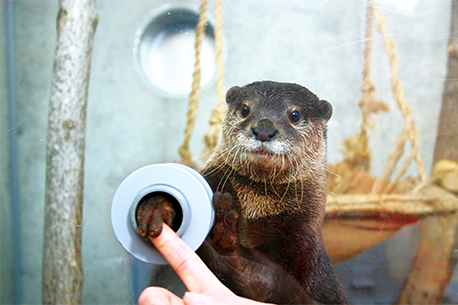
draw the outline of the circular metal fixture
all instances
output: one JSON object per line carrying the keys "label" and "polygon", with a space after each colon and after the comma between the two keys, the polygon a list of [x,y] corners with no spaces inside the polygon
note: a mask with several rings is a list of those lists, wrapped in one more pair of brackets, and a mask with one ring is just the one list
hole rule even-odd
{"label": "circular metal fixture", "polygon": [[167,262],[148,238],[142,238],[138,233],[138,228],[135,215],[139,204],[142,198],[159,193],[164,193],[174,198],[182,213],[182,220],[175,232],[186,242],[191,249],[195,250],[203,243],[213,224],[214,218],[214,211],[212,201],[213,193],[207,182],[197,171],[180,164],[166,163],[145,166],[135,171],[123,180],[117,189],[113,198],[111,209],[111,220],[114,233],[120,243],[131,255],[144,262],[156,264],[167,264]]}
{"label": "circular metal fixture", "polygon": [[[168,6],[152,13],[143,23],[137,31],[134,46],[134,61],[137,71],[144,82],[153,89],[166,96],[179,97],[188,95],[191,91],[195,60],[195,29],[199,16],[197,10],[187,6]],[[200,61],[201,65],[201,88],[213,80],[216,71],[215,60],[215,47],[212,21],[208,21],[202,44]]]}

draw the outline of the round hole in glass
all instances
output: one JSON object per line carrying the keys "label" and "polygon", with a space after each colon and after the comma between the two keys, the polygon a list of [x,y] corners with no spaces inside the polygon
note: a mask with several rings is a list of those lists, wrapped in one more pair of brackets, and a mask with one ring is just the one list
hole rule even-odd
{"label": "round hole in glass", "polygon": [[[199,16],[197,12],[189,8],[183,7],[176,7],[167,9],[151,14],[137,31],[134,49],[134,59],[137,70],[143,80],[153,89],[166,96],[181,97],[188,95],[191,91],[195,60],[195,29]],[[200,60],[201,68],[201,88],[211,82],[215,74],[215,49],[213,27],[208,21],[202,44]]]}

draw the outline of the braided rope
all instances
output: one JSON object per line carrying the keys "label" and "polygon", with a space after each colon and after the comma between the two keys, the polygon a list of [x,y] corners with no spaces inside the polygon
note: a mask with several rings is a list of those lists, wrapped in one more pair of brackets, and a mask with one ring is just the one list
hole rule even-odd
{"label": "braided rope", "polygon": [[372,48],[372,29],[373,11],[370,9],[368,9],[366,15],[366,22],[365,43],[364,54],[363,77],[363,85],[361,89],[363,95],[359,103],[360,108],[362,112],[361,135],[364,139],[367,144],[367,138],[369,131],[373,128],[374,124],[370,115],[378,111],[377,107],[373,106],[379,101],[376,101],[375,92],[375,87],[370,75],[371,60],[370,59]]}
{"label": "braided rope", "polygon": [[225,95],[224,78],[223,48],[223,25],[222,2],[221,0],[215,0],[215,16],[216,18],[214,30],[215,42],[216,50],[215,55],[215,59],[217,71],[216,79],[217,103],[211,114],[209,121],[210,127],[209,131],[204,136],[205,147],[203,152],[204,158],[208,158],[211,152],[216,146],[219,136],[222,121],[226,113],[226,110],[224,106]]}
{"label": "braided rope", "polygon": [[201,76],[201,72],[200,57],[203,38],[204,38],[207,19],[206,13],[208,4],[208,0],[202,0],[201,2],[199,19],[195,29],[196,36],[195,43],[195,61],[192,86],[192,89],[189,100],[187,116],[188,119],[185,131],[185,136],[182,145],[179,149],[179,153],[182,158],[181,163],[188,165],[193,166],[192,155],[189,146],[190,139],[192,135],[198,108],[198,104],[201,94],[200,84]]}
{"label": "braided rope", "polygon": [[[358,164],[359,167],[369,170],[371,154],[368,143],[370,131],[375,126],[372,118],[378,111],[388,111],[388,106],[384,103],[382,101],[376,100],[375,86],[370,76],[372,41],[372,33],[373,11],[367,8],[366,17],[365,43],[364,54],[363,77],[363,85],[361,89],[363,94],[359,104],[362,114],[362,119],[360,123],[360,132],[356,134],[352,145],[350,142],[346,143],[347,147],[348,157],[351,158],[351,155],[357,156],[358,160],[347,160],[352,164]],[[359,154],[350,154],[352,150],[357,150]],[[355,145],[355,140],[358,145]]]}

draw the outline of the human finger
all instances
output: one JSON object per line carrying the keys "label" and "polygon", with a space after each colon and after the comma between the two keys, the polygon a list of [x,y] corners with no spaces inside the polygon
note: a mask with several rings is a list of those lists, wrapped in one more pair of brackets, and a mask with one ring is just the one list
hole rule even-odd
{"label": "human finger", "polygon": [[192,249],[191,250],[171,228],[163,223],[162,233],[157,237],[149,237],[155,246],[178,274],[189,291],[200,293],[212,291],[211,293],[232,293],[229,289],[224,286],[208,268]]}
{"label": "human finger", "polygon": [[182,305],[185,303],[181,299],[171,292],[163,288],[157,287],[147,287],[142,293],[139,298],[138,303],[140,305]]}

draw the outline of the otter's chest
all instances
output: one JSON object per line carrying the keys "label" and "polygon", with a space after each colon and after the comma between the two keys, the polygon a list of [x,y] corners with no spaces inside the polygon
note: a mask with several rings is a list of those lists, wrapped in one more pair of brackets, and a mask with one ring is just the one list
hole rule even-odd
{"label": "otter's chest", "polygon": [[248,184],[246,181],[235,179],[232,183],[232,190],[231,194],[234,200],[239,206],[241,216],[248,220],[265,218],[275,216],[288,211],[292,212],[301,210],[301,200],[304,199],[297,195],[297,191],[292,185],[277,185],[270,183],[259,183],[251,181]]}

